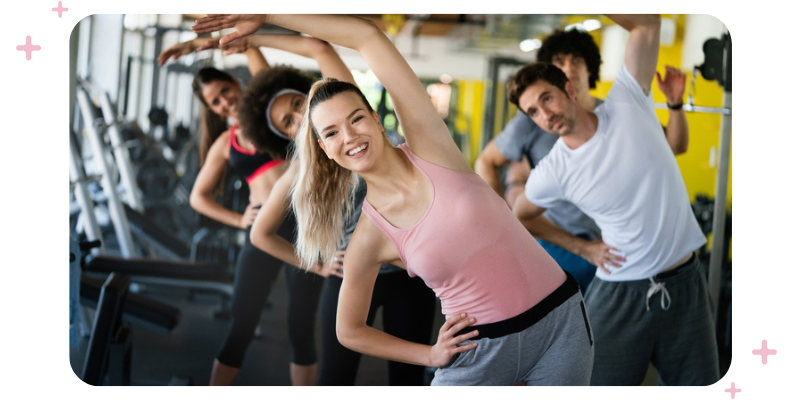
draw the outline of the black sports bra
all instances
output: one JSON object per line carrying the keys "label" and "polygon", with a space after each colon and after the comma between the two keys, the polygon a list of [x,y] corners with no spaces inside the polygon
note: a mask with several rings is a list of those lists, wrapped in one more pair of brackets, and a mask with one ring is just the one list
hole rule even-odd
{"label": "black sports bra", "polygon": [[255,151],[249,151],[240,147],[237,142],[235,133],[237,125],[235,123],[229,132],[229,145],[230,149],[229,156],[229,163],[237,173],[244,177],[249,184],[258,176],[275,166],[283,162],[283,160],[274,160],[269,155]]}

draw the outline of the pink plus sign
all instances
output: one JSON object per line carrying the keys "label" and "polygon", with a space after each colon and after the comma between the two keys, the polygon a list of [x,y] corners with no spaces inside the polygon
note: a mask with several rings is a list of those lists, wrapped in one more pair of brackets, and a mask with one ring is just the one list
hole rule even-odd
{"label": "pink plus sign", "polygon": [[62,2],[60,1],[58,2],[58,6],[59,7],[50,9],[53,11],[57,11],[59,15],[59,18],[61,18],[64,11],[68,11],[70,9],[66,8],[63,8],[62,6]]}
{"label": "pink plus sign", "polygon": [[726,389],[723,391],[731,393],[731,399],[735,399],[736,392],[737,393],[743,391],[740,389],[735,388],[735,383],[732,382],[731,387],[730,389]]}
{"label": "pink plus sign", "polygon": [[777,354],[777,351],[773,349],[768,349],[767,346],[767,342],[766,340],[762,340],[762,345],[761,349],[756,349],[752,351],[752,354],[756,355],[760,355],[762,358],[762,364],[767,364],[767,359],[768,355],[773,355]]}
{"label": "pink plus sign", "polygon": [[30,36],[26,36],[26,44],[24,45],[19,45],[15,48],[19,51],[25,51],[26,53],[26,59],[31,61],[31,57],[32,51],[37,51],[41,50],[41,46],[37,45],[32,45]]}

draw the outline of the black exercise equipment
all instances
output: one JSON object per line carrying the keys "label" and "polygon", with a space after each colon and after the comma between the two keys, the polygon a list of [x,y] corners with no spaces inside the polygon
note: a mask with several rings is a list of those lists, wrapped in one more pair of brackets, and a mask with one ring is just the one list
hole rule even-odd
{"label": "black exercise equipment", "polygon": [[128,291],[129,280],[128,276],[112,274],[103,286],[100,295],[96,314],[82,375],[82,380],[91,385],[97,386],[105,383],[106,373],[110,371],[109,380],[110,385],[130,385],[130,330],[121,323],[122,308]]}
{"label": "black exercise equipment", "polygon": [[148,118],[151,124],[151,127],[158,126],[166,127],[168,123],[168,114],[165,109],[161,107],[153,106],[150,110],[148,114]]}
{"label": "black exercise equipment", "polygon": [[[93,385],[131,385],[131,353],[132,349],[130,325],[137,325],[164,334],[170,333],[177,324],[180,316],[180,310],[159,302],[129,293],[130,275],[120,271],[113,271],[105,281],[82,274],[80,281],[80,301],[82,305],[96,308],[95,319],[92,327],[81,377],[84,382]],[[114,263],[127,260],[112,257],[98,256],[87,261],[85,255],[88,250],[97,246],[97,242],[81,244],[81,268],[86,272],[93,269],[114,270]],[[173,377],[169,385],[184,385],[191,384],[190,378]],[[134,264],[122,264],[119,269],[135,272]],[[147,266],[143,261],[140,266]]]}
{"label": "black exercise equipment", "polygon": [[697,67],[705,80],[714,80],[727,91],[732,91],[732,63],[731,42],[730,33],[725,33],[721,39],[712,38],[705,41],[703,45],[703,51],[705,59],[703,64]]}
{"label": "black exercise equipment", "polygon": [[[123,308],[122,322],[144,328],[162,334],[169,334],[177,324],[180,317],[180,310],[170,306],[133,293],[128,293]],[[83,275],[80,280],[80,305],[91,308],[97,308],[100,302],[102,288],[104,284],[104,280]]]}
{"label": "black exercise equipment", "polygon": [[155,247],[159,254],[175,259],[189,259],[190,253],[190,246],[184,241],[175,235],[172,231],[162,228],[162,225],[155,222],[153,220],[131,208],[125,204],[124,209],[129,222],[130,228],[137,239],[145,241],[146,243]]}
{"label": "black exercise equipment", "polygon": [[107,273],[120,273],[132,276],[141,276],[209,281],[232,282],[233,277],[226,265],[202,264],[197,264],[189,262],[181,262],[151,259],[128,259],[110,256],[98,256],[92,258],[86,265],[86,272]]}

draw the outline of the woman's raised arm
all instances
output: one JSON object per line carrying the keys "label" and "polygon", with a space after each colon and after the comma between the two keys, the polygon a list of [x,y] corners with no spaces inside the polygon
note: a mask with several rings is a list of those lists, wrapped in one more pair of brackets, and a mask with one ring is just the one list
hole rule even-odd
{"label": "woman's raised arm", "polygon": [[[170,58],[175,60],[182,56],[198,51],[209,49],[220,49],[219,39],[212,37],[203,37],[194,39],[174,45],[160,54],[158,58],[158,65],[163,66]],[[249,71],[253,76],[262,71],[271,68],[266,59],[257,47],[252,46],[248,46],[245,40],[233,49],[222,49],[226,55],[237,53],[242,53],[246,55],[248,60],[248,67]]]}
{"label": "woman's raised arm", "polygon": [[427,92],[414,72],[386,35],[371,22],[361,18],[339,15],[216,15],[197,20],[197,26],[192,28],[197,32],[210,32],[225,28],[235,28],[236,32],[229,34],[221,39],[220,43],[225,44],[242,38],[258,29],[261,24],[268,23],[305,33],[332,43],[359,51],[365,59],[372,71],[391,96],[394,107],[399,119],[409,146],[415,154],[429,161],[452,168],[471,172],[471,169],[451,137],[449,131],[436,110]]}

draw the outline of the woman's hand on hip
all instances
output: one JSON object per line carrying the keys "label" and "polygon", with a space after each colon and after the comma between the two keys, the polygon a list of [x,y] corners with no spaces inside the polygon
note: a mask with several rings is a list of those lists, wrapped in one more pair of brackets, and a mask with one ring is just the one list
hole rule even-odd
{"label": "woman's hand on hip", "polygon": [[314,272],[321,276],[326,278],[332,275],[343,279],[343,263],[345,252],[344,250],[340,250],[335,252],[334,256],[328,263],[320,262],[316,267]]}
{"label": "woman's hand on hip", "polygon": [[253,224],[260,209],[261,204],[253,203],[249,203],[244,212],[240,221],[239,228],[245,229],[249,227]]}
{"label": "woman's hand on hip", "polygon": [[451,360],[454,355],[473,349],[477,347],[477,343],[472,343],[462,346],[458,346],[459,343],[474,337],[480,333],[476,330],[457,336],[454,335],[477,321],[473,318],[468,318],[466,313],[462,313],[455,316],[448,318],[440,329],[436,345],[431,347],[430,358],[430,366],[436,367],[440,367],[447,364]]}

